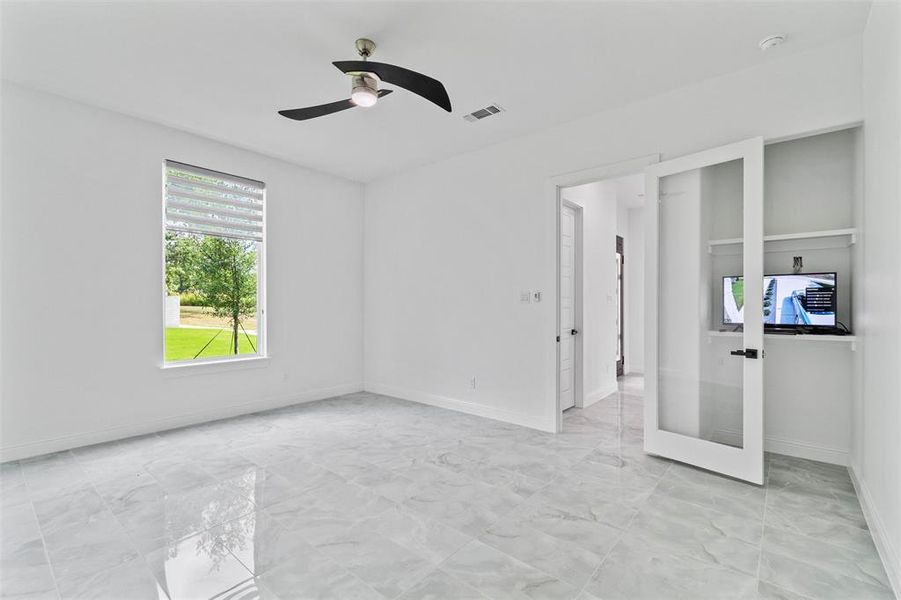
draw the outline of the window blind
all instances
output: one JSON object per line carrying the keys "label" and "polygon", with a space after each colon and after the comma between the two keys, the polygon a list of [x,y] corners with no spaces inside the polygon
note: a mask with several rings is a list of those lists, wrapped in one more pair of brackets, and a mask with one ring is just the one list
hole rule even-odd
{"label": "window blind", "polygon": [[175,231],[257,241],[263,241],[264,183],[167,160],[165,164],[165,197],[166,229]]}

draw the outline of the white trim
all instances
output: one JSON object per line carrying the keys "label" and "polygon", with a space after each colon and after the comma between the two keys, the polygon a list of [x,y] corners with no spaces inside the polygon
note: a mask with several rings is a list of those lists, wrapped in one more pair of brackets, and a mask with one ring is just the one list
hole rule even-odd
{"label": "white trim", "polygon": [[764,447],[767,452],[833,464],[847,467],[849,463],[850,450],[826,446],[799,440],[786,439],[773,436],[765,436]]}
{"label": "white trim", "polygon": [[375,383],[366,383],[364,387],[365,391],[446,409],[539,430],[553,432],[548,423],[545,415],[532,415],[489,406],[421,391]]}
{"label": "white trim", "polygon": [[[856,335],[796,334],[795,335],[772,333],[765,333],[764,338],[769,339],[799,342],[854,342],[859,340]],[[741,331],[730,331],[708,330],[707,334],[711,337],[733,337],[738,338],[742,336]]]}
{"label": "white trim", "polygon": [[[857,228],[843,228],[845,229],[826,230],[767,235],[763,238],[764,242],[797,240],[839,237],[849,237],[849,245],[856,243]],[[727,239],[714,239],[708,240],[708,246],[738,245],[743,244],[743,238],[729,238]]]}
{"label": "white trim", "polygon": [[687,435],[681,435],[660,429],[658,422],[658,257],[660,178],[667,176],[739,159],[744,161],[743,190],[743,256],[745,280],[745,318],[747,323],[759,323],[759,326],[746,326],[742,332],[744,348],[764,349],[763,326],[763,248],[764,140],[759,136],[651,165],[645,168],[645,298],[651,300],[645,307],[645,368],[649,376],[645,378],[644,445],[645,452],[666,457],[762,485],[764,444],[763,359],[743,361],[743,448],[737,448]]}
{"label": "white trim", "polygon": [[[764,443],[764,448],[766,452],[843,466],[848,466],[849,458],[849,450],[831,447],[799,440],[788,439],[771,436],[765,436]],[[737,430],[720,428],[713,431],[710,438],[717,443],[733,445],[740,445],[742,441],[741,432]]]}
{"label": "white trim", "polygon": [[769,145],[811,137],[846,130],[857,129],[862,127],[864,123],[862,120],[858,120],[842,124],[810,130],[803,131],[765,139],[765,145]]}
{"label": "white trim", "polygon": [[659,152],[634,158],[580,170],[554,175],[549,180],[550,185],[558,187],[570,187],[641,173],[645,167],[659,162],[660,158]]}
{"label": "white trim", "polygon": [[852,463],[848,469],[866,521],[878,553],[881,559],[895,596],[901,599],[901,556],[898,549],[894,547],[884,522],[876,511],[872,496],[864,480],[859,477],[857,470]]}
{"label": "white trim", "polygon": [[240,355],[236,357],[226,357],[164,363],[160,365],[161,372],[168,377],[195,375],[202,375],[219,372],[268,367],[271,357],[254,355]]}
{"label": "white trim", "polygon": [[618,387],[615,381],[613,384],[603,388],[598,389],[590,393],[585,395],[582,408],[586,408],[594,404],[612,394],[618,391]]}
{"label": "white trim", "polygon": [[153,420],[42,440],[0,448],[0,462],[16,460],[89,445],[107,442],[179,428],[257,412],[320,400],[337,396],[363,391],[364,387],[361,382],[337,385],[327,388],[270,396],[255,400]]}
{"label": "white trim", "polygon": [[[648,166],[659,162],[660,158],[659,152],[635,158],[576,171],[554,175],[547,179],[545,195],[554,201],[551,205],[555,212],[553,219],[556,244],[555,253],[555,306],[554,331],[549,335],[548,340],[555,340],[560,330],[560,274],[559,270],[560,258],[560,230],[561,188],[574,186],[638,173]],[[555,424],[553,429],[557,432],[562,432],[562,414],[559,395],[560,386],[559,375],[559,343],[554,342],[555,346],[553,354],[554,386],[553,402],[548,404],[552,410],[549,417]]]}
{"label": "white trim", "polygon": [[742,444],[742,432],[736,429],[718,428],[712,431],[710,435],[710,440],[720,444],[724,444],[736,447],[740,447]]}

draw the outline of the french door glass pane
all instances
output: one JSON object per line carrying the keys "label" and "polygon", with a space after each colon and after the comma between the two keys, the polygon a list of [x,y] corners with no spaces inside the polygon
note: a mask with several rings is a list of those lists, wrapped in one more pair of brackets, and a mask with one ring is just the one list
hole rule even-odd
{"label": "french door glass pane", "polygon": [[[743,234],[743,160],[735,160],[660,178],[658,275],[658,427],[662,430],[739,448],[743,448],[743,358],[729,354],[731,349],[742,348],[742,335],[710,335],[714,332],[740,330],[743,305],[743,263],[741,239]],[[735,239],[735,244],[710,246],[709,240]]]}

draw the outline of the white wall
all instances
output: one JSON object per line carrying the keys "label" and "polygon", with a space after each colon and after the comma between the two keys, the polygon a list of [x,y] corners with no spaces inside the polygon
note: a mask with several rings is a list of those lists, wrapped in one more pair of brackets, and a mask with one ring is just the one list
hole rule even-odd
{"label": "white wall", "polygon": [[[2,456],[3,460],[362,389],[362,186],[178,131],[4,83],[2,90],[2,387]],[[214,372],[204,370],[177,377],[161,370],[163,317],[161,297],[161,163],[168,158],[257,179],[267,183],[269,348],[271,361],[259,368]]]}
{"label": "white wall", "polygon": [[577,406],[587,407],[616,390],[616,313],[615,308],[616,274],[614,260],[615,239],[618,219],[617,194],[616,184],[610,180],[561,189],[561,197],[582,207],[582,218],[583,228],[582,243],[583,253],[582,318],[580,333],[582,337],[582,370],[581,374],[583,395],[582,403],[577,400]]}
{"label": "white wall", "polygon": [[897,594],[901,595],[901,376],[901,310],[901,244],[898,239],[901,228],[901,115],[901,74],[899,36],[901,32],[901,11],[897,2],[874,2],[864,34],[863,76],[865,157],[864,178],[863,277],[858,279],[862,286],[856,320],[858,335],[863,335],[860,386],[854,417],[854,436],[852,468],[868,520]]}
{"label": "white wall", "polygon": [[[850,38],[819,49],[773,60],[761,66],[709,80],[529,136],[456,157],[370,184],[366,187],[365,359],[367,388],[547,429],[555,428],[555,269],[556,218],[550,176],[659,152],[668,158],[758,135],[775,138],[861,120],[860,38]],[[520,289],[542,290],[544,303],[519,305]],[[469,379],[478,376],[478,388],[469,390]]]}

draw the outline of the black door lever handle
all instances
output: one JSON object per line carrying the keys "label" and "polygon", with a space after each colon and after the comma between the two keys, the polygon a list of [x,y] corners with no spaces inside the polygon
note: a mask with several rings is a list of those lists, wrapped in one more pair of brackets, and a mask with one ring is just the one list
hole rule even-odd
{"label": "black door lever handle", "polygon": [[571,335],[576,335],[578,334],[578,330],[576,329],[571,329]]}
{"label": "black door lever handle", "polygon": [[736,350],[730,351],[730,354],[736,356],[743,356],[749,359],[758,359],[758,349],[749,349],[742,350]]}

